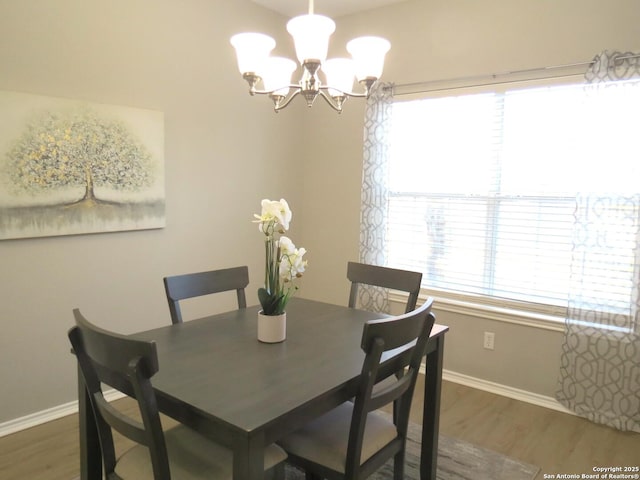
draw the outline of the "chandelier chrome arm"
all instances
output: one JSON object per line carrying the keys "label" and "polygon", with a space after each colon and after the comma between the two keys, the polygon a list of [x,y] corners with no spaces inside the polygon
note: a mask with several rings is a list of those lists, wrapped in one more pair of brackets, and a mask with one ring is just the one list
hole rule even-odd
{"label": "chandelier chrome arm", "polygon": [[[328,86],[320,86],[318,93],[333,109],[339,113],[342,113],[342,107],[349,97],[360,98],[368,98],[371,92],[370,87],[375,83],[375,79],[373,82],[364,84],[362,81],[365,90],[363,93],[347,92]],[[339,95],[331,95],[328,90],[339,92]]]}
{"label": "chandelier chrome arm", "polygon": [[[251,96],[260,95],[268,95],[274,103],[274,110],[277,112],[286,107],[297,94],[301,93],[301,89],[299,85],[292,84],[273,90],[257,90],[256,85],[260,82],[261,77],[252,73],[244,73],[243,77],[249,85],[249,93]],[[279,94],[275,92],[286,89],[289,90],[294,89],[293,94],[283,95]]]}
{"label": "chandelier chrome arm", "polygon": [[[273,90],[257,90],[256,85],[260,82],[261,77],[253,73],[244,73],[243,77],[249,85],[249,92],[251,96],[258,95],[268,95],[274,103],[274,111],[278,112],[286,107],[296,96],[300,94],[305,98],[308,107],[311,107],[319,94],[336,112],[341,113],[343,105],[349,97],[362,98],[368,98],[372,87],[378,79],[374,78],[368,78],[361,81],[364,89],[364,93],[346,92],[327,85],[322,85],[316,74],[309,74],[302,79],[298,85],[294,84],[290,84]],[[286,89],[290,91],[285,95],[275,93]],[[340,93],[337,95],[330,95],[329,90]]]}
{"label": "chandelier chrome arm", "polygon": [[347,94],[333,96],[329,94],[325,91],[329,87],[321,87],[321,90],[319,90],[319,94],[328,104],[332,108],[337,112],[340,113],[342,112],[342,107],[348,98]]}
{"label": "chandelier chrome arm", "polygon": [[290,85],[290,88],[296,89],[291,93],[287,95],[280,95],[274,92],[265,92],[272,100],[274,104],[274,111],[277,113],[282,109],[289,105],[292,99],[301,93],[301,89],[295,85]]}

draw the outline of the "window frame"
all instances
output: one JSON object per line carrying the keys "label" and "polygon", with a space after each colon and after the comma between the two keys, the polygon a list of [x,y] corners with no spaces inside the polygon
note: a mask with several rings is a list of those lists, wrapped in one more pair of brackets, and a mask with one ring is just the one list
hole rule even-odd
{"label": "window frame", "polygon": [[[568,306],[563,306],[516,300],[480,294],[462,292],[437,288],[428,288],[422,287],[420,295],[420,300],[432,297],[438,300],[437,310],[466,315],[497,321],[556,331],[564,331],[564,326],[568,316]],[[492,82],[475,85],[441,85],[432,89],[418,92],[395,92],[393,103],[400,102],[485,93],[503,93],[514,90],[579,84],[584,82],[583,74],[569,74],[540,78],[524,78]],[[404,296],[399,292],[390,292],[390,301],[405,302]],[[498,220],[498,215],[491,215],[491,228],[496,231]],[[497,209],[500,201],[497,197],[493,203],[489,197],[486,205],[492,205],[492,209]],[[495,263],[496,250],[490,248],[489,252]],[[389,198],[399,193],[389,189]],[[486,225],[485,232],[490,231],[490,226]]]}

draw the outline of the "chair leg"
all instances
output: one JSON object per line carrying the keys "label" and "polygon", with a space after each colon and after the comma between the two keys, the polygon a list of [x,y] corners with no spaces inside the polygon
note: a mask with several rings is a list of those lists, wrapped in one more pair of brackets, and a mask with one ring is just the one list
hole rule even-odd
{"label": "chair leg", "polygon": [[403,480],[404,476],[404,451],[401,451],[394,456],[394,480]]}

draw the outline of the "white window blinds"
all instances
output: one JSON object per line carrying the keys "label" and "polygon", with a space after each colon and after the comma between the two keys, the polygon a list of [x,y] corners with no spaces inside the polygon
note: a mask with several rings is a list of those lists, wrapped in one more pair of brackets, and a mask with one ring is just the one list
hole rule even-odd
{"label": "white window blinds", "polygon": [[[541,87],[393,102],[389,142],[390,153],[387,253],[388,265],[423,271],[423,286],[444,290],[565,308],[570,287],[572,254],[577,196],[586,194],[629,195],[640,192],[639,158],[637,142],[637,113],[640,109],[640,81],[619,83],[616,88],[595,88],[578,85]],[[628,298],[631,272],[637,239],[619,211],[608,216],[612,224],[605,230],[616,237],[615,261],[608,260],[604,266],[593,254],[585,263],[585,269],[597,270],[599,293]]]}

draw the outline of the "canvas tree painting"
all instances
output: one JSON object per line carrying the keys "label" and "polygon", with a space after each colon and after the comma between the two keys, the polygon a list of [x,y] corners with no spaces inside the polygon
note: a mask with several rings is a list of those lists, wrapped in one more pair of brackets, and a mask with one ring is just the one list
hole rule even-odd
{"label": "canvas tree painting", "polygon": [[164,227],[164,192],[163,117],[160,112],[122,107],[93,104],[0,91],[0,146],[0,239],[158,228]]}

